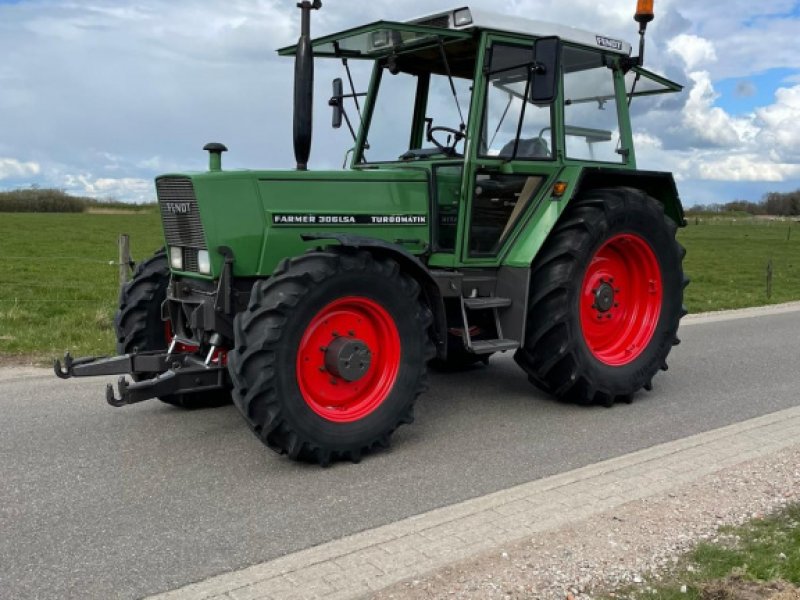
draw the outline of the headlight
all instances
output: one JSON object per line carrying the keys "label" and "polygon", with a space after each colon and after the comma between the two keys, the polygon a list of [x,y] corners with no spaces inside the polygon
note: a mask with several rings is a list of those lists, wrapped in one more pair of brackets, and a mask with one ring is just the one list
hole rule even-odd
{"label": "headlight", "polygon": [[472,17],[471,12],[468,8],[455,11],[454,16],[454,27],[460,27],[470,25],[473,21]]}
{"label": "headlight", "polygon": [[208,250],[199,250],[197,255],[198,265],[198,269],[199,273],[206,274],[211,274],[211,270],[210,257]]}
{"label": "headlight", "polygon": [[170,247],[170,264],[172,269],[179,270],[183,270],[183,249],[180,247]]}
{"label": "headlight", "polygon": [[375,31],[371,34],[371,49],[375,49],[385,47],[390,45],[391,40],[389,31],[384,29],[379,30]]}

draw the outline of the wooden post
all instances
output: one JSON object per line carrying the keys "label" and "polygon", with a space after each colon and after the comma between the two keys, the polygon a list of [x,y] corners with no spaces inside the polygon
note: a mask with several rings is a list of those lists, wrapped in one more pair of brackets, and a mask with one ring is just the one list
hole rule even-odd
{"label": "wooden post", "polygon": [[119,282],[120,288],[128,282],[131,259],[130,253],[129,236],[126,234],[120,234],[118,241],[119,253]]}
{"label": "wooden post", "polygon": [[773,264],[772,259],[769,259],[767,264],[766,277],[766,293],[767,299],[771,299],[773,288]]}

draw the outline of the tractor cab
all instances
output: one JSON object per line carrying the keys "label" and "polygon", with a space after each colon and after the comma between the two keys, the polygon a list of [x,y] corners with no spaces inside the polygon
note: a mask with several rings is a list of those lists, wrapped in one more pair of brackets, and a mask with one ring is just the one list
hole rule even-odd
{"label": "tractor cab", "polygon": [[[334,80],[331,101],[334,128],[346,123],[356,143],[349,167],[358,170],[426,170],[431,182],[430,248],[432,265],[499,264],[530,210],[548,197],[561,197],[569,188],[571,171],[563,170],[571,164],[585,166],[587,162],[624,169],[635,169],[636,163],[628,112],[630,97],[681,90],[681,86],[647,71],[630,58],[631,46],[626,42],[559,25],[462,8],[403,23],[381,21],[312,40],[313,56],[341,60],[346,71],[347,91],[341,77]],[[356,90],[348,63],[353,60],[374,62],[368,92]],[[296,45],[279,50],[280,55],[295,56]]]}

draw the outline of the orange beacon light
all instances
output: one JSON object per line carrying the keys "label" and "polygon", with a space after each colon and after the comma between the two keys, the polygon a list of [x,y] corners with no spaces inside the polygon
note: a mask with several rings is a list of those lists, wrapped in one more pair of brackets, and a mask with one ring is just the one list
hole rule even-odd
{"label": "orange beacon light", "polygon": [[636,12],[634,19],[638,22],[642,24],[648,23],[654,19],[654,9],[653,11],[654,0],[638,0]]}

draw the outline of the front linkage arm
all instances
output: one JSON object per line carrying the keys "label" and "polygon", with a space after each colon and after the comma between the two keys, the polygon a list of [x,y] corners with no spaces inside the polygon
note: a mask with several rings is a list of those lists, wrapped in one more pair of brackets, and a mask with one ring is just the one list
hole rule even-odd
{"label": "front linkage arm", "polygon": [[64,357],[63,368],[60,360],[54,360],[54,371],[59,378],[66,379],[74,377],[81,377],[111,375],[139,375],[147,378],[137,382],[128,382],[124,376],[119,378],[117,386],[120,398],[116,397],[113,385],[108,383],[106,390],[106,399],[111,406],[119,407],[157,397],[186,394],[227,388],[227,370],[225,366],[212,364],[206,365],[201,359],[189,354],[181,354],[171,355],[167,352],[144,352],[111,357],[89,357],[74,359],[68,352]]}

